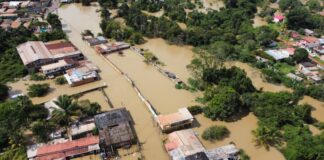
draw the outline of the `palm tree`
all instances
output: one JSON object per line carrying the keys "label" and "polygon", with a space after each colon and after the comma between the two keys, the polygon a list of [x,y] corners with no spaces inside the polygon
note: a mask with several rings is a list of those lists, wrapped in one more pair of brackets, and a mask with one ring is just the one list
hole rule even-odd
{"label": "palm tree", "polygon": [[77,103],[78,102],[74,102],[72,98],[69,96],[66,95],[62,95],[58,97],[57,101],[54,102],[56,105],[60,107],[60,109],[55,109],[52,113],[52,120],[57,123],[61,126],[66,128],[68,136],[70,137],[69,126],[78,119],[81,114],[80,108]]}
{"label": "palm tree", "polygon": [[270,146],[279,145],[281,144],[281,135],[280,131],[274,128],[270,128],[265,126],[259,126],[257,129],[252,131],[255,137],[255,141],[257,146],[263,146],[268,150]]}

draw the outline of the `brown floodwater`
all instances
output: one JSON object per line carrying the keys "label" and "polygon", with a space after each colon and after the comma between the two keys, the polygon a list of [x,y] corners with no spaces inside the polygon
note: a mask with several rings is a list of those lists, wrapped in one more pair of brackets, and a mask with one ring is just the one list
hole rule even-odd
{"label": "brown floodwater", "polygon": [[[108,86],[105,91],[115,107],[126,107],[130,112],[135,122],[135,129],[143,148],[142,153],[147,159],[153,159],[157,157],[162,160],[169,159],[163,147],[159,130],[155,125],[145,105],[140,100],[137,95],[133,90],[131,85],[118,73],[100,56],[90,47],[86,43],[82,41],[80,33],[85,29],[89,29],[96,33],[101,32],[99,26],[100,20],[99,15],[94,11],[98,8],[93,6],[89,7],[84,7],[79,4],[69,4],[61,7],[58,11],[60,17],[63,21],[64,30],[68,31],[68,35],[71,42],[82,51],[87,58],[95,63],[101,70],[100,75],[102,79]],[[102,110],[110,110],[110,107],[105,102],[101,94],[95,92],[86,94],[80,98],[88,99],[93,102],[96,101],[102,105]],[[130,159],[128,155],[127,157],[122,157],[122,159]]]}
{"label": "brown floodwater", "polygon": [[[257,128],[257,124],[258,120],[251,112],[248,116],[246,116],[239,120],[234,122],[212,121],[202,115],[195,116],[198,122],[197,127],[193,128],[199,136],[201,141],[206,148],[210,149],[228,144],[234,142],[237,147],[242,149],[250,156],[251,160],[284,160],[283,155],[279,151],[272,147],[268,150],[262,147],[255,146],[253,133],[252,135],[251,131]],[[214,142],[210,142],[202,139],[201,136],[203,132],[206,128],[212,125],[220,125],[225,126],[230,131],[230,135],[226,138],[222,140]]]}
{"label": "brown floodwater", "polygon": [[108,58],[126,74],[132,79],[145,97],[150,101],[157,111],[164,114],[169,113],[176,112],[180,108],[198,104],[193,100],[197,97],[193,94],[185,90],[179,90],[175,88],[175,84],[166,77],[159,72],[156,68],[143,62],[144,58],[136,53],[130,50],[125,50],[123,55],[115,54],[105,56]]}
{"label": "brown floodwater", "polygon": [[105,85],[106,84],[102,81],[98,81],[80,86],[76,87],[71,87],[66,84],[64,85],[56,85],[54,81],[54,80],[37,81],[33,81],[27,80],[28,81],[20,80],[19,81],[12,83],[7,83],[9,84],[7,85],[11,87],[11,91],[10,89],[9,94],[11,96],[15,94],[19,94],[21,93],[25,95],[27,95],[28,91],[27,90],[30,85],[35,84],[39,84],[48,83],[50,86],[50,92],[46,95],[42,97],[37,97],[31,98],[32,102],[36,104],[43,103],[53,99],[63,94],[71,95],[76,94],[80,92],[89,90],[91,89],[100,87]]}
{"label": "brown floodwater", "polygon": [[312,113],[312,117],[316,118],[318,121],[323,122],[324,122],[324,102],[319,101],[313,98],[308,96],[304,96],[302,100],[298,103],[300,104],[304,104],[305,103],[309,104],[314,107]]}
{"label": "brown floodwater", "polygon": [[[104,89],[110,99],[115,107],[126,107],[130,112],[135,122],[135,129],[143,148],[142,153],[147,159],[154,159],[165,160],[169,159],[166,152],[163,148],[161,139],[163,135],[159,131],[146,107],[140,100],[137,95],[133,90],[131,85],[100,56],[90,47],[86,43],[82,41],[80,33],[86,29],[91,29],[95,34],[100,32],[99,24],[100,22],[99,14],[94,11],[99,8],[94,6],[88,7],[84,7],[79,4],[69,4],[62,7],[57,11],[63,23],[64,29],[67,33],[71,42],[83,52],[87,58],[95,63],[101,70],[101,80],[97,83],[105,83],[109,86]],[[197,95],[183,90],[176,90],[173,83],[161,74],[153,67],[144,63],[142,57],[127,49],[122,56],[115,54],[109,55],[108,58],[124,72],[132,78],[145,97],[149,100],[158,111],[162,113],[171,113],[182,107],[195,104],[194,100]],[[253,160],[266,159],[274,159],[279,160],[284,159],[278,151],[272,148],[268,151],[263,148],[259,148],[254,145],[251,131],[257,127],[257,118],[251,114],[233,123],[228,123],[216,121],[211,121],[200,115],[196,117],[200,125],[194,129],[200,134],[206,128],[214,124],[218,124],[225,125],[231,132],[229,137],[221,141],[214,143],[207,142],[202,140],[203,144],[208,148],[219,146],[234,141],[239,148],[244,149]],[[180,46],[170,45],[165,41],[161,39],[149,39],[146,43],[140,46],[151,51],[165,64],[164,68],[174,73],[185,81],[191,76],[186,67],[191,61],[193,54],[190,46]],[[264,82],[260,76],[261,74],[259,70],[253,68],[246,64],[237,62],[232,64],[244,69],[252,80],[254,85],[258,88],[262,87],[266,90],[271,91],[289,90],[289,89]],[[84,94],[80,99],[88,99],[93,102],[97,102],[102,105],[102,110],[110,110],[110,108],[99,91]],[[133,155],[124,157],[121,159],[132,159]],[[64,93],[72,88],[67,88],[58,93]]]}
{"label": "brown floodwater", "polygon": [[155,38],[157,39],[148,39],[147,42],[142,45],[136,46],[139,48],[147,49],[155,54],[159,59],[161,61],[165,64],[164,68],[165,68],[176,74],[181,79],[182,79],[185,83],[190,76],[190,71],[185,67],[190,63],[192,59],[194,54],[192,51],[192,47],[190,46],[183,46],[171,45],[169,44],[164,40],[160,38]]}

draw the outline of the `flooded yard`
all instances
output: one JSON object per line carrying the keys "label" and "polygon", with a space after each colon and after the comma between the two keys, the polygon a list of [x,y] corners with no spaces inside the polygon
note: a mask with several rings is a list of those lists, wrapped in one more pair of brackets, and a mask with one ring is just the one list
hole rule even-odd
{"label": "flooded yard", "polygon": [[[251,134],[252,130],[256,129],[258,120],[254,115],[250,113],[249,115],[242,118],[242,119],[235,122],[212,121],[202,115],[195,116],[198,122],[197,127],[193,128],[198,134],[202,143],[207,149],[211,149],[217,147],[218,147],[234,142],[237,147],[242,149],[250,156],[251,160],[283,160],[285,159],[279,151],[272,147],[268,151],[263,147],[254,146],[256,145],[253,141],[254,137],[252,133]],[[213,142],[206,141],[201,138],[201,136],[204,130],[213,125],[221,125],[225,126],[229,129],[230,133],[229,137],[219,141]]]}

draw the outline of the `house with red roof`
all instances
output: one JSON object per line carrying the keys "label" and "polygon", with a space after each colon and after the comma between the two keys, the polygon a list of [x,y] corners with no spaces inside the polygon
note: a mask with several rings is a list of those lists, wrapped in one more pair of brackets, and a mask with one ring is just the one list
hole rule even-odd
{"label": "house with red roof", "polygon": [[273,21],[276,23],[282,22],[283,21],[285,17],[283,15],[279,14],[277,16],[276,14],[273,18]]}
{"label": "house with red roof", "polygon": [[73,158],[86,155],[86,154],[90,154],[99,153],[100,149],[99,144],[99,137],[97,136],[90,136],[88,137],[79,139],[51,145],[47,145],[41,146],[35,150],[33,157],[29,157],[29,160],[49,160],[66,159]]}

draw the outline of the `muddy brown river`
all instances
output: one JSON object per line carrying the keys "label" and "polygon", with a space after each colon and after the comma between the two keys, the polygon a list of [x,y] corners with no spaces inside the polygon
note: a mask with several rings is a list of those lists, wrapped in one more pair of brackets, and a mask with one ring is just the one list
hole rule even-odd
{"label": "muddy brown river", "polygon": [[[101,32],[99,27],[100,19],[98,13],[96,13],[97,6],[84,7],[79,4],[68,4],[61,7],[58,12],[63,24],[64,30],[66,31],[71,42],[82,51],[87,58],[95,63],[101,70],[100,74],[101,80],[95,83],[101,84],[105,83],[109,86],[105,90],[115,107],[126,107],[130,112],[135,122],[135,129],[143,148],[142,153],[148,160],[154,159],[163,160],[169,159],[167,153],[163,148],[162,139],[162,135],[157,127],[154,123],[152,117],[144,104],[140,100],[130,84],[104,60],[102,56],[96,54],[94,50],[81,40],[80,33],[86,29],[89,29],[95,33]],[[196,104],[195,99],[199,93],[191,93],[187,91],[175,89],[174,84],[160,73],[153,67],[144,63],[143,58],[130,50],[126,50],[123,55],[113,54],[105,56],[110,60],[133,80],[143,94],[161,114],[174,112],[179,108]],[[214,143],[201,140],[205,147],[209,149],[227,144],[232,141],[240,148],[245,150],[252,160],[280,160],[284,159],[283,155],[277,150],[271,147],[269,151],[262,147],[256,147],[252,136],[251,131],[257,127],[257,118],[252,114],[250,114],[235,122],[229,123],[217,121],[211,121],[201,115],[195,117],[199,123],[194,128],[199,137],[204,129],[214,124],[226,126],[231,132],[230,136],[221,141]],[[188,46],[182,46],[170,45],[162,39],[149,39],[146,43],[136,47],[147,49],[154,53],[166,66],[162,67],[174,73],[185,81],[190,77],[190,73],[186,68],[193,56],[192,47]],[[238,62],[233,62],[226,64],[227,66],[235,65],[245,70],[257,88],[262,88],[266,91],[280,91],[284,90],[291,91],[288,88],[267,83],[262,80],[260,71],[246,64]],[[86,94],[80,98],[100,103],[103,110],[110,110],[110,108],[99,91],[95,91]],[[50,99],[58,95],[82,89],[77,87],[71,88],[63,85],[62,89],[58,89],[42,99]],[[318,119],[324,116],[322,103],[316,107],[313,115]],[[12,84],[14,89],[25,87],[24,82]],[[121,159],[136,159],[138,153],[134,153]],[[305,102],[312,104],[316,100],[305,98]],[[40,99],[32,100],[36,102]]]}

